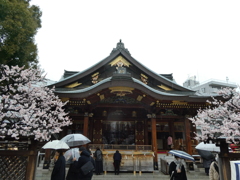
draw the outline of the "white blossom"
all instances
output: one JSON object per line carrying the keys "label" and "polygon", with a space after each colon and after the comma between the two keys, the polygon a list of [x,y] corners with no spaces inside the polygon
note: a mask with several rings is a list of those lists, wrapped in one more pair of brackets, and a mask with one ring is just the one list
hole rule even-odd
{"label": "white blossom", "polygon": [[194,117],[190,119],[195,125],[201,128],[201,133],[196,135],[196,139],[202,141],[206,141],[210,139],[215,139],[221,137],[225,137],[227,142],[232,142],[237,143],[240,139],[240,93],[235,89],[228,88],[224,88],[219,91],[219,95],[225,99],[224,101],[218,100],[214,97],[212,101],[206,101],[211,105],[204,109],[199,109],[198,114]]}
{"label": "white blossom", "polygon": [[47,87],[42,87],[36,84],[40,82],[44,81],[44,77],[41,71],[37,69],[25,69],[22,67],[14,66],[10,68],[5,65],[0,65],[0,138],[5,138],[8,136],[17,139],[21,138],[23,136],[27,136],[34,137],[35,140],[44,141],[50,139],[53,133],[59,133],[65,125],[66,126],[71,125],[72,123],[63,108],[66,103],[63,103],[54,93],[54,89],[50,89]]}

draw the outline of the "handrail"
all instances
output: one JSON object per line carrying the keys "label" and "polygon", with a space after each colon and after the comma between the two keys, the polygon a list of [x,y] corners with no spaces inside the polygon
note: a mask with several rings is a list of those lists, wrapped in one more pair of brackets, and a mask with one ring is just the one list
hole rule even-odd
{"label": "handrail", "polygon": [[89,149],[95,150],[93,149],[100,148],[102,150],[111,150],[109,149],[118,150],[130,150],[143,151],[141,150],[148,151],[152,151],[152,146],[150,145],[126,145],[118,144],[120,145],[110,144],[88,144]]}

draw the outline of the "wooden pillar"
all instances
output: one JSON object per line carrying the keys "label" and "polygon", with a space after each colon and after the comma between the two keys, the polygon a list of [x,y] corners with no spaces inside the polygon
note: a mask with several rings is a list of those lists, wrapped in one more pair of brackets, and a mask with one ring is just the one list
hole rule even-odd
{"label": "wooden pillar", "polygon": [[157,148],[157,138],[156,123],[156,118],[154,117],[151,118],[152,135],[152,149],[154,153],[155,157],[154,158],[154,170],[158,170],[158,163]]}
{"label": "wooden pillar", "polygon": [[51,149],[45,149],[45,154],[43,166],[43,169],[49,169],[50,164],[51,160]]}
{"label": "wooden pillar", "polygon": [[190,124],[190,120],[189,120],[187,115],[184,119],[185,130],[186,144],[186,152],[190,154],[191,156],[192,154],[192,143],[190,133],[190,127],[191,129]]}
{"label": "wooden pillar", "polygon": [[88,113],[85,113],[84,116],[84,120],[83,131],[83,135],[87,137],[88,137],[88,128],[89,118]]}
{"label": "wooden pillar", "polygon": [[219,163],[220,167],[219,170],[220,168],[220,180],[230,180],[231,178],[231,171],[230,166],[229,155],[228,144],[227,144],[225,139],[224,139],[220,141],[220,152],[219,156],[220,160],[221,163]]}
{"label": "wooden pillar", "polygon": [[[171,121],[170,119],[168,123],[169,129],[169,135],[173,136],[172,137],[172,141],[173,141],[174,148],[176,148],[175,143],[175,138],[176,140],[175,136],[174,125],[174,121],[172,118]],[[167,148],[165,149],[168,149],[167,143],[165,143]]]}
{"label": "wooden pillar", "polygon": [[149,144],[148,141],[148,122],[146,118],[144,121],[145,126],[144,127],[144,133],[145,131],[144,136],[144,145],[148,145]]}
{"label": "wooden pillar", "polygon": [[35,177],[35,173],[37,158],[37,147],[38,141],[32,140],[30,146],[29,144],[29,148],[30,154],[29,152],[27,167],[26,176],[26,180],[33,180]]}

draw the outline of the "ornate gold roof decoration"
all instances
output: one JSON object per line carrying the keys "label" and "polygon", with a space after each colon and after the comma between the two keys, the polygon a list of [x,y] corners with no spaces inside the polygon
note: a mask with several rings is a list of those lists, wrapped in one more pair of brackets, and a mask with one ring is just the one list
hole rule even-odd
{"label": "ornate gold roof decoration", "polygon": [[91,103],[88,99],[87,104],[91,104]]}
{"label": "ornate gold roof decoration", "polygon": [[152,106],[156,103],[154,102],[153,102],[149,105]]}
{"label": "ornate gold roof decoration", "polygon": [[143,97],[144,96],[140,96],[140,94],[137,98],[138,101],[141,101]]}
{"label": "ornate gold roof decoration", "polygon": [[108,88],[112,91],[109,93],[113,93],[117,95],[118,96],[125,96],[127,94],[132,94],[132,92],[134,89],[135,88],[125,87],[117,86],[119,87],[112,87]]}
{"label": "ornate gold roof decoration", "polygon": [[100,74],[98,73],[100,72],[97,72],[93,74],[92,77],[94,77]]}
{"label": "ornate gold roof decoration", "polygon": [[92,83],[95,84],[98,82],[99,72],[95,73],[92,75]]}
{"label": "ornate gold roof decoration", "polygon": [[174,100],[173,99],[172,104],[183,105],[187,105],[189,103],[181,101]]}
{"label": "ornate gold roof decoration", "polygon": [[104,94],[103,94],[99,96],[100,98],[100,100],[106,99],[105,98]]}
{"label": "ornate gold roof decoration", "polygon": [[158,87],[167,91],[171,91],[172,89],[164,85],[158,85]]}
{"label": "ornate gold roof decoration", "polygon": [[70,100],[68,99],[70,98],[63,98],[62,96],[61,101],[65,102]]}
{"label": "ornate gold roof decoration", "polygon": [[144,84],[148,84],[147,80],[148,78],[146,75],[142,74],[141,75],[141,79]]}
{"label": "ornate gold roof decoration", "polygon": [[118,69],[118,67],[122,67],[125,66],[129,67],[131,65],[125,58],[120,55],[121,56],[119,56],[113,60],[113,61],[109,63],[111,66],[117,66],[116,69]]}
{"label": "ornate gold roof decoration", "polygon": [[68,88],[73,88],[78,86],[82,84],[83,83],[76,82],[67,86],[64,87]]}

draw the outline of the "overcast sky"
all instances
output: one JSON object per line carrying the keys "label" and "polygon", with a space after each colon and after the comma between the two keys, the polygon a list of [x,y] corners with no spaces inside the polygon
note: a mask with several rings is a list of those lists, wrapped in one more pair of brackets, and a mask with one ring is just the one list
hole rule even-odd
{"label": "overcast sky", "polygon": [[74,71],[82,71],[86,69],[107,57],[121,38],[125,46],[130,52],[133,57],[148,68],[159,74],[168,74],[173,73],[174,78],[178,84],[182,85],[187,78],[195,75],[197,79],[201,82],[211,79],[215,79],[226,81],[226,77],[232,82],[240,84],[240,79],[239,77],[240,69],[240,0],[223,1],[219,0],[191,0],[187,1],[183,0],[144,0],[123,0],[119,1],[115,0],[36,0],[32,0],[32,4],[38,5],[42,11],[42,27],[35,38],[38,46],[39,61],[41,66],[47,74],[47,78],[56,81],[60,79],[65,70]]}

